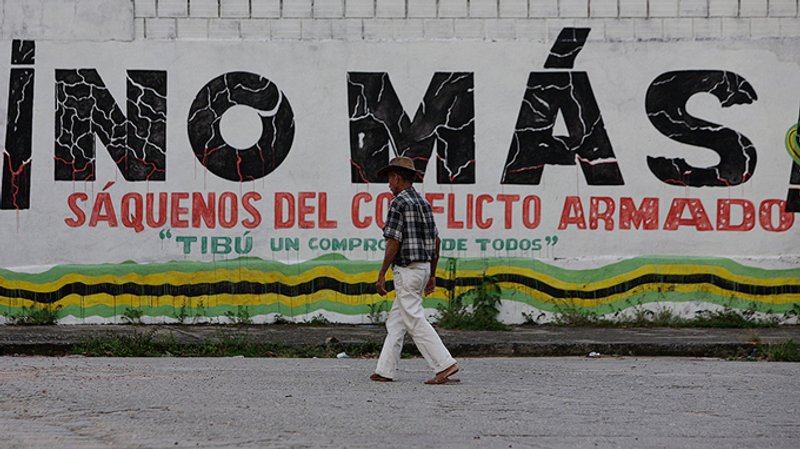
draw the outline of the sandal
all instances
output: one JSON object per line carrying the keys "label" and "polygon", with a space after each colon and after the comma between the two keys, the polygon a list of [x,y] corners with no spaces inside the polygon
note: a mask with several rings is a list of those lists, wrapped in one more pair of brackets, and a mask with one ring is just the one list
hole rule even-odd
{"label": "sandal", "polygon": [[378,382],[393,382],[393,379],[386,377],[380,375],[376,373],[373,373],[369,378],[370,380]]}
{"label": "sandal", "polygon": [[432,385],[438,385],[450,383],[456,383],[460,382],[460,379],[454,379],[449,377],[457,373],[460,369],[457,364],[454,364],[449,367],[441,372],[437,373],[435,377],[424,382],[425,384]]}

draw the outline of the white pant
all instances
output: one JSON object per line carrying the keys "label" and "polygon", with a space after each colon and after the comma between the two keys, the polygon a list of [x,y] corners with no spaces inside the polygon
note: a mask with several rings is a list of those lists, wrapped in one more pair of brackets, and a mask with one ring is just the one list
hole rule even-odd
{"label": "white pant", "polygon": [[430,264],[426,262],[416,262],[404,267],[395,266],[393,270],[394,277],[395,299],[386,322],[387,334],[378,362],[375,373],[388,378],[394,378],[400,359],[404,336],[408,332],[419,350],[431,368],[437,373],[456,363],[436,332],[425,317],[422,302],[422,294],[430,276]]}

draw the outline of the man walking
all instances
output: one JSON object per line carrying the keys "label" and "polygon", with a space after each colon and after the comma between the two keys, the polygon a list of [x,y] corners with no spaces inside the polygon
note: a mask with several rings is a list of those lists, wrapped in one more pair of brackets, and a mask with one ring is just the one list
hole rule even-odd
{"label": "man walking", "polygon": [[436,375],[424,383],[429,384],[443,384],[459,381],[450,377],[459,371],[459,367],[425,316],[422,304],[422,294],[431,294],[435,288],[435,273],[439,255],[440,241],[430,205],[412,186],[417,172],[412,159],[405,157],[396,157],[377,173],[381,175],[388,174],[389,187],[394,196],[389,208],[383,234],[386,241],[385,256],[375,285],[380,296],[386,294],[385,275],[390,265],[393,266],[395,300],[386,322],[387,334],[375,372],[369,378],[374,381],[389,382],[393,380],[400,358],[405,332],[410,334],[419,350]]}

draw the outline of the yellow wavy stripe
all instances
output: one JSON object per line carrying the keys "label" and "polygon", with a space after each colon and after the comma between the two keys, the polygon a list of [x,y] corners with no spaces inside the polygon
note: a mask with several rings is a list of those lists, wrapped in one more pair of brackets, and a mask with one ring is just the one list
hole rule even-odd
{"label": "yellow wavy stripe", "polygon": [[[657,291],[664,291],[666,301],[670,292],[689,293],[705,292],[724,297],[731,295],[731,291],[709,284],[681,284],[655,283],[640,285],[624,292],[596,299],[568,298],[555,298],[540,291],[525,287],[513,282],[499,282],[501,288],[520,291],[537,300],[556,304],[561,303],[585,307],[594,307],[621,301],[638,294]],[[736,299],[768,304],[778,304],[795,303],[800,301],[800,294],[786,294],[758,295],[736,292]],[[455,293],[459,294],[469,290],[471,287],[458,287]]]}
{"label": "yellow wavy stripe", "polygon": [[72,283],[83,283],[89,285],[93,285],[105,283],[114,284],[133,283],[141,285],[154,285],[169,284],[178,285],[222,282],[220,281],[262,283],[277,282],[292,286],[308,282],[321,277],[328,277],[348,283],[368,282],[373,283],[377,276],[377,271],[354,274],[346,274],[333,266],[317,267],[302,273],[296,274],[277,272],[266,272],[244,268],[238,269],[221,269],[212,271],[191,273],[179,272],[166,272],[148,275],[143,275],[131,273],[121,276],[113,275],[89,276],[81,274],[69,274],[53,282],[41,284],[23,281],[0,280],[0,284],[9,289],[16,289],[37,292],[50,292]]}
{"label": "yellow wavy stripe", "polygon": [[[330,290],[321,290],[314,293],[293,297],[271,293],[262,295],[246,294],[239,295],[231,294],[220,294],[197,297],[188,297],[183,295],[141,296],[127,294],[121,295],[112,295],[105,293],[100,293],[87,296],[82,296],[75,294],[68,295],[55,303],[66,307],[72,305],[86,308],[99,305],[123,307],[128,306],[138,307],[143,306],[153,307],[164,306],[181,306],[185,303],[187,307],[198,307],[202,301],[204,307],[248,305],[267,305],[277,303],[292,307],[307,305],[322,300],[326,300],[347,305],[364,305],[394,299],[393,292],[383,297],[376,294],[346,295]],[[25,299],[10,298],[0,297],[0,306],[21,307],[29,307],[42,304]],[[429,298],[447,300],[447,291],[442,288],[438,288]]]}
{"label": "yellow wavy stripe", "polygon": [[474,270],[459,270],[458,277],[481,277],[484,273],[488,275],[515,274],[544,282],[556,288],[567,290],[589,291],[609,287],[633,280],[644,275],[656,274],[669,275],[713,274],[727,280],[744,284],[763,286],[777,286],[791,284],[798,284],[800,280],[796,277],[762,278],[737,275],[724,268],[706,265],[694,265],[648,264],[628,272],[605,279],[593,282],[582,283],[565,281],[530,269],[510,266],[498,266],[490,267],[484,271]]}
{"label": "yellow wavy stripe", "polygon": [[[329,277],[344,283],[374,283],[377,277],[377,269],[356,274],[345,273],[333,266],[321,266],[298,274],[284,273],[275,271],[267,272],[245,268],[235,269],[221,269],[212,271],[191,273],[179,272],[166,272],[148,275],[141,275],[133,273],[122,276],[111,275],[91,276],[80,274],[69,274],[56,281],[42,284],[23,281],[0,280],[0,284],[9,289],[24,290],[34,292],[51,292],[71,283],[81,283],[89,285],[95,285],[104,283],[115,284],[133,283],[140,285],[159,285],[166,284],[179,285],[223,282],[221,281],[264,283],[282,283],[289,286],[294,286],[315,280],[321,277]],[[437,269],[437,276],[444,277],[449,276],[449,271]],[[387,275],[387,281],[392,279],[390,271]]]}

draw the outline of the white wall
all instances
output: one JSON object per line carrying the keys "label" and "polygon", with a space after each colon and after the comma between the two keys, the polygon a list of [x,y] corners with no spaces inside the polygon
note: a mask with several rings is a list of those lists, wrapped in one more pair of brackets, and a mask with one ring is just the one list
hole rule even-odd
{"label": "white wall", "polygon": [[2,38],[105,40],[149,39],[154,40],[365,40],[369,41],[446,40],[534,41],[551,40],[565,26],[592,26],[592,39],[608,41],[677,40],[739,40],[800,37],[797,0],[63,0],[0,0],[3,13],[0,28]]}
{"label": "white wall", "polygon": [[20,39],[79,41],[105,41],[110,40],[129,41],[133,39],[135,26],[133,22],[134,6],[130,0],[0,0],[0,34],[3,40]]}
{"label": "white wall", "polygon": [[[262,191],[263,232],[253,233],[257,249],[250,255],[285,260],[309,258],[328,251],[315,251],[306,246],[310,237],[378,237],[377,229],[357,230],[350,221],[352,195],[367,190],[376,196],[386,186],[350,184],[346,73],[353,71],[388,72],[406,112],[413,116],[434,71],[463,71],[475,73],[475,102],[477,181],[474,185],[448,187],[436,184],[432,166],[422,190],[455,194],[461,204],[468,194],[536,194],[542,198],[542,222],[534,232],[516,223],[508,230],[499,225],[503,207],[496,201],[487,210],[496,225],[486,232],[440,226],[448,237],[469,239],[469,248],[451,256],[532,256],[548,258],[627,257],[652,254],[680,256],[784,257],[798,254],[797,225],[777,233],[759,226],[745,232],[702,232],[692,229],[642,231],[557,229],[566,196],[580,196],[587,216],[591,196],[625,197],[659,197],[662,222],[674,198],[701,198],[714,226],[718,199],[746,199],[757,207],[765,200],[786,198],[791,162],[784,147],[784,136],[797,117],[800,26],[797,0],[661,0],[557,0],[114,0],[0,0],[3,13],[0,46],[0,122],[4,124],[11,39],[37,40],[33,182],[31,211],[0,211],[3,232],[13,245],[0,256],[0,266],[19,267],[47,263],[115,262],[130,259],[146,262],[185,257],[179,246],[159,240],[156,229],[137,234],[128,229],[66,228],[68,195],[81,190],[93,197],[111,180],[115,202],[127,191],[241,191],[239,186],[199,171],[185,135],[189,103],[207,81],[226,72],[241,70],[259,74],[277,83],[291,101],[297,126],[293,148],[285,163],[269,176],[243,188]],[[98,145],[98,181],[72,184],[53,181],[54,69],[96,67],[120,106],[124,109],[126,69],[166,70],[169,75],[168,182],[125,184],[102,146]],[[587,186],[577,166],[547,167],[540,187],[499,184],[529,72],[540,71],[557,33],[567,26],[591,27],[588,41],[574,69],[587,72],[626,182],[623,187]],[[742,132],[758,149],[759,165],[753,180],[733,188],[681,188],[660,183],[647,168],[646,155],[683,156],[705,165],[715,164],[713,152],[697,152],[658,133],[647,120],[643,97],[654,77],[670,70],[730,70],[749,80],[760,98],[751,104],[722,108],[712,95],[700,95],[690,103],[693,114]],[[338,230],[272,229],[273,192],[329,192],[330,216],[340,222]],[[480,251],[474,238],[543,238],[558,234],[559,246],[539,253]],[[267,248],[272,237],[303,237],[302,252],[273,254]],[[356,252],[346,254],[353,258],[375,258],[381,255]],[[214,254],[193,254],[191,258],[212,259]],[[240,235],[246,230],[239,227],[226,232]],[[456,219],[463,220],[463,209],[456,210]]]}
{"label": "white wall", "polygon": [[459,0],[188,0],[135,0],[136,38],[157,39],[248,39],[261,40],[278,39],[301,40],[491,40],[552,40],[563,26],[593,26],[593,39],[605,41],[743,39],[799,37],[800,33],[797,0]]}

